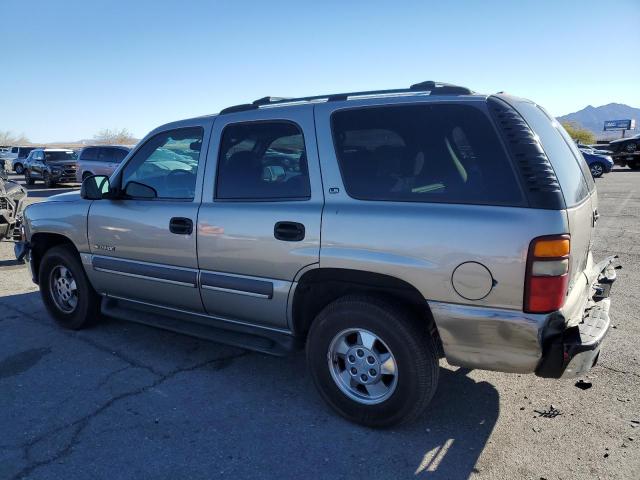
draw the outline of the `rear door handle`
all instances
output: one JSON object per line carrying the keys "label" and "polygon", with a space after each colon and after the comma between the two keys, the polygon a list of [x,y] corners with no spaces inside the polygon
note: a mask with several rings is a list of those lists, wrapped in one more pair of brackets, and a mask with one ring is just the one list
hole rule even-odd
{"label": "rear door handle", "polygon": [[274,238],[284,241],[302,241],[305,237],[305,228],[303,224],[295,222],[284,221],[280,222],[277,222],[274,227]]}
{"label": "rear door handle", "polygon": [[169,228],[171,233],[183,235],[188,235],[192,234],[193,230],[193,223],[191,219],[182,217],[174,217],[170,219]]}

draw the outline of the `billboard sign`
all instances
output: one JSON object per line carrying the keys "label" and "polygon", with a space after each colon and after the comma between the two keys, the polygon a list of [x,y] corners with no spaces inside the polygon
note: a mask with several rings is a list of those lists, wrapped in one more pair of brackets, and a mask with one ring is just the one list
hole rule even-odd
{"label": "billboard sign", "polygon": [[622,120],[609,120],[604,122],[604,131],[613,130],[631,130],[635,129],[635,125],[636,123],[635,119],[626,119]]}

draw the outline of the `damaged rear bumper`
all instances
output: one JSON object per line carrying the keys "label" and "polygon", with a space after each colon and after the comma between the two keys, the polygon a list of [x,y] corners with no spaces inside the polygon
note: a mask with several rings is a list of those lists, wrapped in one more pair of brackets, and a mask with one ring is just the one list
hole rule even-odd
{"label": "damaged rear bumper", "polygon": [[597,362],[602,344],[609,330],[611,322],[609,314],[610,304],[609,296],[611,287],[616,278],[616,269],[612,264],[618,256],[612,256],[596,265],[589,276],[591,284],[591,296],[583,313],[582,321],[577,325],[558,333],[546,336],[543,347],[543,356],[536,370],[538,376],[549,378],[569,378],[583,374],[592,368]]}

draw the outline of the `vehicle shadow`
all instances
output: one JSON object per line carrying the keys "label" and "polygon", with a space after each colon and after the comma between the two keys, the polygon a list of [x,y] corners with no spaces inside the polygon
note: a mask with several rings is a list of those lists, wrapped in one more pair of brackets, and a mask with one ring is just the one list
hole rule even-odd
{"label": "vehicle shadow", "polygon": [[[169,380],[146,395],[137,394],[120,409],[117,404],[95,421],[95,429],[100,432],[100,443],[80,443],[74,447],[74,456],[64,460],[70,469],[85,459],[122,457],[121,462],[135,461],[139,465],[154,464],[156,468],[170,468],[179,475],[189,472],[197,479],[211,471],[235,471],[237,478],[251,477],[260,469],[260,478],[351,478],[357,474],[373,478],[395,478],[464,479],[474,474],[476,464],[491,435],[499,415],[499,394],[491,383],[474,381],[465,369],[440,368],[440,385],[425,414],[415,422],[390,429],[378,430],[361,427],[340,418],[327,407],[314,389],[305,365],[303,352],[281,358],[251,352],[214,368],[184,369],[189,373],[176,377],[173,386]],[[84,375],[88,383],[79,390],[64,392],[65,376],[72,372],[75,377],[100,365],[79,365],[75,359],[82,349],[98,346],[106,352],[126,352],[127,358],[136,364],[171,369],[185,362],[185,354],[216,358],[228,356],[229,347],[132,323],[107,318],[93,328],[75,333],[52,330],[37,292],[0,298],[0,313],[3,303],[30,312],[33,334],[41,337],[39,348],[51,348],[55,351],[41,360],[40,365],[52,374],[50,380],[60,395],[71,395],[69,409],[83,411],[92,400],[81,393],[95,388],[89,375]],[[56,347],[61,335],[79,340],[70,357],[55,357]],[[143,417],[174,419],[163,428],[152,429],[128,413],[133,410]],[[51,401],[32,405],[34,416],[42,419],[55,418],[47,410]],[[38,384],[35,397],[47,398],[52,394],[46,385]],[[121,382],[133,381],[136,369],[121,371]],[[14,324],[6,321],[2,327],[8,335]],[[172,455],[158,458],[157,451],[173,451]],[[176,471],[178,458],[189,459]],[[96,362],[113,362],[109,355],[101,360]],[[56,359],[55,369],[45,364]],[[14,325],[25,325],[19,317]],[[31,379],[23,377],[19,381],[28,383]],[[122,446],[131,444],[130,452]]]}
{"label": "vehicle shadow", "polygon": [[634,170],[629,168],[623,167],[625,168],[621,167],[616,168],[614,167],[611,171],[611,173],[628,173],[637,172],[637,170]]}

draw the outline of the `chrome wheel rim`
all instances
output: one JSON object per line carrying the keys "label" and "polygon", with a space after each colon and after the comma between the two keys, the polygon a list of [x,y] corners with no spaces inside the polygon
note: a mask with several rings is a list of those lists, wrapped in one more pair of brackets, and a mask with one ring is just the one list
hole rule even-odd
{"label": "chrome wheel rim", "polygon": [[602,175],[603,171],[602,167],[598,164],[596,164],[591,166],[591,172],[593,176],[597,177],[601,175]]}
{"label": "chrome wheel rim", "polygon": [[369,405],[381,403],[388,399],[396,389],[398,376],[397,362],[388,346],[376,335],[368,330],[357,328],[342,330],[334,338],[330,344],[328,351],[328,362],[332,378],[340,390],[349,398],[359,403]]}
{"label": "chrome wheel rim", "polygon": [[70,270],[64,266],[60,265],[52,269],[50,276],[50,288],[51,296],[58,309],[65,313],[71,313],[76,309],[78,302],[78,295],[76,282]]}

